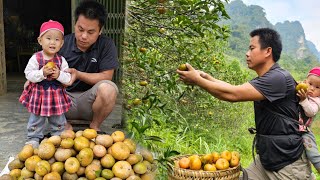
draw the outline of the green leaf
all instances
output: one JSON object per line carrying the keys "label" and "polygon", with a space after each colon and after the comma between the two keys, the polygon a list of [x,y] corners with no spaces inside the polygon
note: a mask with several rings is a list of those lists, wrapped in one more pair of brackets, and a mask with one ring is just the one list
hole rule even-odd
{"label": "green leaf", "polygon": [[165,141],[161,138],[157,136],[145,136],[144,138],[145,140],[149,140],[161,142],[163,142]]}

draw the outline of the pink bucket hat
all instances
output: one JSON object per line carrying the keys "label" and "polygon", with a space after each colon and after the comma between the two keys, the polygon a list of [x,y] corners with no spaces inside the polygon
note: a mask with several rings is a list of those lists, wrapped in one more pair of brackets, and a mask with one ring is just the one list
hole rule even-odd
{"label": "pink bucket hat", "polygon": [[313,68],[309,71],[308,76],[311,75],[319,76],[320,78],[320,67],[315,67]]}
{"label": "pink bucket hat", "polygon": [[40,28],[40,33],[39,37],[40,37],[46,32],[49,30],[53,30],[52,29],[60,31],[64,36],[64,28],[61,23],[60,23],[57,21],[50,20],[48,21],[43,23]]}

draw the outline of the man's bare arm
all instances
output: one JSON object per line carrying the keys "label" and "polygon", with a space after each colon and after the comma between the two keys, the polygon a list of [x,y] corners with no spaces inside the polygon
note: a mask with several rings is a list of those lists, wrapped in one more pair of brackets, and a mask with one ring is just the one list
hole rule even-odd
{"label": "man's bare arm", "polygon": [[102,80],[112,80],[113,75],[114,71],[114,69],[108,70],[102,72],[96,73],[88,73],[75,70],[77,69],[71,68],[68,70],[71,74],[71,81],[67,84],[69,85],[73,84],[74,81],[78,79],[79,80],[84,82],[90,85],[93,85]]}
{"label": "man's bare arm", "polygon": [[232,85],[226,82],[216,79],[209,75],[201,71],[195,70],[191,65],[187,64],[188,68],[188,71],[181,71],[177,70],[180,76],[181,80],[188,84],[193,84],[197,85],[205,90],[211,94],[215,97],[222,100],[231,102],[248,101],[253,101],[262,100],[266,98],[249,83],[245,83],[241,85]]}

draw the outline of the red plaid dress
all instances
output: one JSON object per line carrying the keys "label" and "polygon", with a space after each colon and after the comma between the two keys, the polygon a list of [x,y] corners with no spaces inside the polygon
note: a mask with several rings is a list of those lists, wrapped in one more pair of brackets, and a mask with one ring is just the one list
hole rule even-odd
{"label": "red plaid dress", "polygon": [[[60,115],[68,111],[71,106],[71,100],[68,96],[65,89],[59,81],[55,80],[48,76],[47,79],[37,83],[30,83],[22,93],[19,99],[20,102],[27,108],[29,112],[36,115],[45,116]],[[39,64],[39,70],[48,62],[53,61],[60,69],[62,62],[61,56],[56,54],[51,60],[45,61],[43,58],[42,52],[36,52],[36,58]]]}

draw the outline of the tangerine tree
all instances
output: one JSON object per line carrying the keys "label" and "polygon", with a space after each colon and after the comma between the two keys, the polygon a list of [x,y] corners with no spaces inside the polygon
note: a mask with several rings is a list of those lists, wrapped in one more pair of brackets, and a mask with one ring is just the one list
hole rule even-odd
{"label": "tangerine tree", "polygon": [[[222,113],[227,110],[241,113],[246,107],[242,105],[231,106],[214,98],[199,88],[185,85],[179,82],[179,78],[175,72],[179,65],[188,62],[196,68],[210,73],[219,79],[228,80],[236,84],[244,82],[248,75],[236,61],[230,61],[226,59],[224,53],[227,47],[227,39],[229,35],[229,28],[219,23],[221,19],[229,18],[224,8],[224,3],[229,1],[211,0],[173,0],[131,0],[127,10],[126,37],[123,43],[124,50],[123,67],[123,77],[121,83],[125,101],[124,105],[126,109],[125,114],[126,128],[139,143],[147,146],[156,152],[158,161],[166,163],[169,157],[178,153],[197,153],[197,151],[209,151],[221,141],[217,137],[225,132],[217,129],[221,128],[239,127],[239,121],[233,121],[239,117],[238,113]],[[159,170],[164,177],[166,172],[165,166],[160,166]],[[206,138],[201,141],[198,137],[206,133]],[[210,140],[214,144],[212,148],[207,144]],[[214,135],[209,135],[212,129],[216,129]],[[248,114],[241,117],[247,118]]]}

